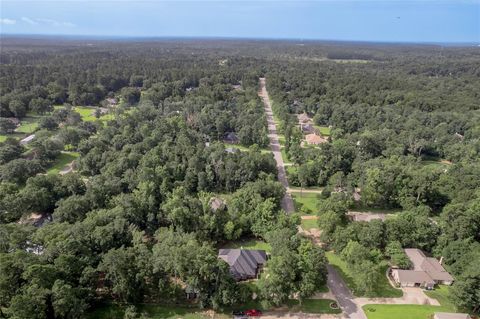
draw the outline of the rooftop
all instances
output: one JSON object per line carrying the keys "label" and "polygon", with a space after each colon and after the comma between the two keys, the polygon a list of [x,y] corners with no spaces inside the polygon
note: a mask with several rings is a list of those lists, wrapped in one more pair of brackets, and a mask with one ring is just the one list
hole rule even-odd
{"label": "rooftop", "polygon": [[421,250],[413,248],[404,249],[406,254],[411,261],[413,266],[413,271],[423,271],[427,273],[433,280],[440,281],[453,281],[453,277],[447,272],[437,259],[430,257],[426,257],[424,253]]}
{"label": "rooftop", "polygon": [[218,257],[227,262],[230,266],[230,271],[233,277],[237,280],[243,280],[257,277],[258,268],[266,263],[266,252],[263,250],[255,250],[233,249],[220,249]]}
{"label": "rooftop", "polygon": [[451,313],[439,312],[435,312],[434,314],[434,318],[437,319],[468,319],[472,318],[467,314],[463,313]]}

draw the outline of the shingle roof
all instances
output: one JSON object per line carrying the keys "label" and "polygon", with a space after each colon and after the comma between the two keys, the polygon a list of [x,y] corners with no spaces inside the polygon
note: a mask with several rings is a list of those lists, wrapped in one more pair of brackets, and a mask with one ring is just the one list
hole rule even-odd
{"label": "shingle roof", "polygon": [[266,252],[262,250],[254,250],[232,249],[220,249],[218,257],[222,259],[227,262],[230,266],[230,271],[233,277],[238,280],[242,280],[252,278],[254,278],[257,274],[258,267],[266,263]]}
{"label": "shingle roof", "polygon": [[453,281],[453,278],[435,258],[427,257],[425,255],[421,250],[412,248],[404,249],[406,254],[412,262],[414,272],[415,271],[423,271],[427,273],[433,280],[440,281]]}
{"label": "shingle roof", "polygon": [[431,284],[431,285],[435,284],[434,280],[424,271],[407,270],[403,270],[400,269],[396,270],[398,273],[398,278],[400,282],[405,283],[420,283]]}

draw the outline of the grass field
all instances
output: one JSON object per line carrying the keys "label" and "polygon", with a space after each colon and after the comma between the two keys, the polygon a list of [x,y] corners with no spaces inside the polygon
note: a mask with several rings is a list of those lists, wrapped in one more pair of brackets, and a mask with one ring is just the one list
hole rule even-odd
{"label": "grass field", "polygon": [[48,174],[57,174],[68,164],[74,160],[79,157],[80,154],[76,152],[72,152],[66,153],[67,152],[62,152],[56,160],[52,167],[50,167],[47,171]]}
{"label": "grass field", "polygon": [[271,246],[267,243],[261,240],[253,238],[248,238],[250,239],[243,239],[230,242],[223,247],[224,248],[230,248],[235,249],[239,248],[248,249],[257,249],[264,250],[268,252],[271,251]]}
{"label": "grass field", "polygon": [[337,255],[332,252],[326,252],[326,256],[329,262],[339,273],[343,279],[354,295],[361,297],[383,297],[387,298],[402,297],[404,293],[399,289],[394,288],[390,285],[387,278],[385,274],[386,269],[384,268],[380,270],[379,278],[380,278],[373,292],[367,295],[359,294],[356,287],[353,277],[349,270],[345,261],[344,261]]}
{"label": "grass field", "polygon": [[301,223],[301,227],[305,230],[309,230],[313,228],[318,228],[318,225],[317,220],[308,220],[302,219]]}
{"label": "grass field", "polygon": [[330,128],[326,126],[322,126],[314,125],[315,126],[313,127],[319,131],[321,135],[326,136],[330,136],[331,132],[331,130]]}
{"label": "grass field", "polygon": [[311,193],[291,192],[292,197],[294,201],[295,207],[296,212],[300,212],[301,209],[303,214],[314,214],[318,211],[317,206],[320,200],[319,197],[320,194],[315,193]]}
{"label": "grass field", "polygon": [[38,121],[42,118],[40,117],[33,117],[29,116],[24,118],[21,120],[20,125],[16,130],[16,132],[30,134],[34,132],[37,129],[38,125]]}

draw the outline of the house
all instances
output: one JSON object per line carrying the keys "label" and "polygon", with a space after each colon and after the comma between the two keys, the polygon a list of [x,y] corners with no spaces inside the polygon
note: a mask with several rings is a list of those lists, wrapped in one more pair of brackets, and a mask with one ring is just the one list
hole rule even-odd
{"label": "house", "polygon": [[267,260],[267,256],[265,250],[255,250],[233,249],[220,249],[219,252],[218,257],[228,263],[230,267],[230,272],[235,279],[235,280],[239,281],[257,278]]}
{"label": "house", "polygon": [[434,319],[471,319],[470,315],[463,313],[451,313],[439,312],[435,312],[433,318]]}
{"label": "house", "polygon": [[308,124],[308,123],[306,124],[301,124],[300,127],[301,131],[307,133],[315,133],[315,130],[312,124]]}
{"label": "house", "polygon": [[41,227],[53,221],[53,218],[51,214],[46,214],[36,213],[34,212],[27,216],[22,217],[18,222],[20,224],[29,224],[35,227]]}
{"label": "house", "polygon": [[223,140],[226,143],[235,144],[239,142],[237,135],[233,132],[229,132],[225,134]]}
{"label": "house", "polygon": [[305,137],[306,142],[311,145],[317,145],[328,142],[327,141],[327,140],[320,136],[316,134],[312,133],[313,134],[307,134]]}
{"label": "house", "polygon": [[209,201],[209,205],[211,210],[214,212],[218,210],[223,210],[225,207],[226,206],[224,200],[223,200],[220,198],[216,197],[212,197]]}
{"label": "house", "polygon": [[107,98],[106,101],[109,106],[113,106],[117,105],[118,102],[116,98]]}
{"label": "house", "polygon": [[426,257],[424,253],[418,249],[410,248],[404,250],[407,256],[411,261],[413,269],[408,270],[394,269],[392,270],[391,274],[394,280],[402,287],[419,287],[431,289],[437,284],[451,285],[455,279],[446,271],[437,259],[430,257]]}
{"label": "house", "polygon": [[304,124],[311,123],[311,119],[305,112],[299,115],[297,115],[297,116],[299,123]]}

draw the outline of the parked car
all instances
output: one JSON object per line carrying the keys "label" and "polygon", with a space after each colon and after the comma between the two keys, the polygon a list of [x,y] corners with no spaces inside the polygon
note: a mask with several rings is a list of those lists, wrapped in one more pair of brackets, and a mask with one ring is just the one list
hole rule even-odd
{"label": "parked car", "polygon": [[247,310],[246,309],[245,314],[250,317],[254,317],[261,316],[262,315],[262,311],[255,309],[249,309],[251,310]]}

